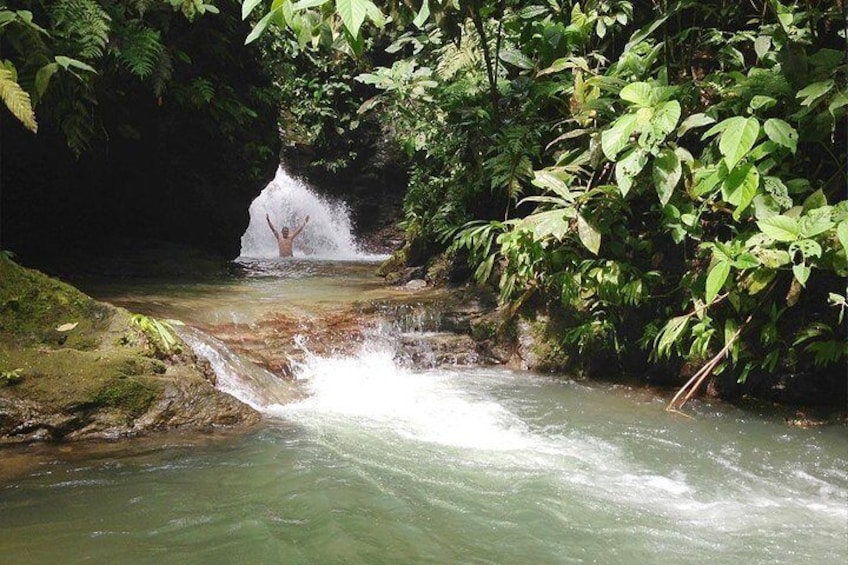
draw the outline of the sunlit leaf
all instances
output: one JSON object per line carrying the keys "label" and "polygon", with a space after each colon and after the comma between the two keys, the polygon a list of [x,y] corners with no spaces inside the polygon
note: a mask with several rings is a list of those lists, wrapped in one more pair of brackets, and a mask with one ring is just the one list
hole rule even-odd
{"label": "sunlit leaf", "polygon": [[728,120],[729,123],[722,133],[719,143],[719,151],[726,160],[728,169],[732,170],[737,163],[750,151],[756,142],[760,129],[759,121],[755,118],[745,118],[737,116]]}
{"label": "sunlit leaf", "polygon": [[627,85],[620,91],[619,95],[621,99],[643,107],[647,107],[652,105],[652,98],[653,88],[650,84],[643,82],[635,82]]}
{"label": "sunlit leaf", "polygon": [[669,202],[673,192],[679,181],[682,173],[681,163],[676,153],[670,149],[667,148],[662,150],[658,156],[653,160],[653,180],[661,204],[664,206]]}
{"label": "sunlit leaf", "polygon": [[596,255],[598,254],[601,242],[601,236],[600,232],[594,224],[585,218],[582,214],[578,214],[577,219],[577,223],[578,233],[580,240],[586,248],[592,253]]}
{"label": "sunlit leaf", "polygon": [[723,287],[729,275],[731,268],[731,263],[722,260],[715,263],[708,273],[706,284],[706,300],[707,304],[711,304]]}
{"label": "sunlit leaf", "polygon": [[797,149],[798,135],[797,131],[785,121],[775,118],[769,118],[764,124],[763,128],[767,136],[776,143],[791,150],[794,155]]}
{"label": "sunlit leaf", "polygon": [[370,0],[335,0],[336,10],[342,20],[345,27],[352,37],[357,37],[367,14],[367,4],[371,3]]}
{"label": "sunlit leaf", "polygon": [[761,231],[776,241],[789,242],[797,240],[799,235],[799,227],[796,219],[783,215],[778,215],[772,217],[757,221],[757,225]]}
{"label": "sunlit leaf", "polygon": [[722,190],[725,200],[736,207],[732,217],[738,220],[742,213],[751,203],[756,195],[758,190],[760,177],[757,168],[750,164],[744,164],[733,169],[725,180]]}
{"label": "sunlit leaf", "polygon": [[690,130],[694,129],[715,123],[715,119],[702,113],[698,113],[689,116],[683,121],[677,131],[677,136],[681,137]]}
{"label": "sunlit leaf", "polygon": [[601,135],[601,144],[604,155],[611,161],[615,160],[617,155],[630,143],[630,137],[636,126],[636,116],[633,114],[627,114],[617,119],[608,129],[603,131]]}

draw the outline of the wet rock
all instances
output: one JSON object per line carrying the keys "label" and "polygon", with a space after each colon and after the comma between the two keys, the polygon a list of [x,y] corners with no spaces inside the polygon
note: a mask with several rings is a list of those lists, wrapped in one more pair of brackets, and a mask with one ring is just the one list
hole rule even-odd
{"label": "wet rock", "polygon": [[397,359],[406,364],[419,368],[430,368],[442,366],[470,366],[479,364],[481,360],[476,343],[470,336],[445,332],[429,332],[425,333],[410,333],[400,335]]}
{"label": "wet rock", "polygon": [[[199,429],[252,424],[260,418],[255,411],[214,388],[214,374],[185,348],[163,355],[146,334],[132,324],[128,311],[97,302],[71,287],[37,272],[17,266],[0,253],[0,372],[18,374],[13,385],[0,385],[0,443],[18,443],[31,441],[121,437],[174,428]],[[7,305],[18,297],[27,297],[26,307],[9,314]],[[55,328],[76,323],[61,343],[54,339]]]}
{"label": "wet rock", "polygon": [[424,267],[407,267],[389,273],[385,275],[386,284],[392,286],[402,286],[415,279],[421,279],[424,275]]}
{"label": "wet rock", "polygon": [[427,288],[427,281],[420,279],[413,279],[406,283],[404,286],[405,290],[416,291],[422,290]]}

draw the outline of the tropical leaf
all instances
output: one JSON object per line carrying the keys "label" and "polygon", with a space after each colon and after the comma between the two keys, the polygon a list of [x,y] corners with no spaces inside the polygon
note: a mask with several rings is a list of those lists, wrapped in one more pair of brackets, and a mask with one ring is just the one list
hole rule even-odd
{"label": "tropical leaf", "polygon": [[757,221],[757,225],[762,232],[777,241],[790,242],[797,240],[800,232],[798,221],[785,215],[772,216],[772,217]]}
{"label": "tropical leaf", "polygon": [[672,195],[674,189],[678,183],[682,174],[682,169],[680,159],[673,150],[667,148],[662,150],[658,156],[653,160],[653,180],[661,204],[664,206],[668,203]]}
{"label": "tropical leaf", "polygon": [[9,111],[28,129],[34,133],[37,132],[38,127],[32,105],[30,95],[14,80],[12,71],[4,67],[0,67],[0,96]]}
{"label": "tropical leaf", "polygon": [[731,264],[726,261],[722,260],[716,262],[710,270],[706,282],[706,294],[705,298],[707,304],[711,304],[723,287],[729,275],[731,268]]}
{"label": "tropical leaf", "polygon": [[370,0],[335,0],[336,10],[346,28],[352,37],[357,37],[360,29],[366,17]]}
{"label": "tropical leaf", "polygon": [[611,161],[615,160],[617,155],[629,144],[631,135],[635,129],[637,123],[635,114],[627,114],[617,119],[610,128],[602,132],[601,137],[601,144],[604,155]]}
{"label": "tropical leaf", "polygon": [[578,234],[581,242],[589,251],[595,255],[598,254],[601,242],[601,234],[597,227],[582,214],[577,214],[577,222]]}
{"label": "tropical leaf", "polygon": [[733,169],[725,180],[722,189],[723,195],[726,201],[736,207],[732,217],[738,220],[744,210],[750,205],[757,193],[759,186],[760,175],[758,169],[754,166],[750,164],[744,164]]}
{"label": "tropical leaf", "polygon": [[737,163],[752,149],[759,135],[760,127],[759,121],[755,118],[746,118],[738,116],[727,120],[728,123],[721,135],[719,143],[719,151],[725,159],[728,169],[732,170]]}
{"label": "tropical leaf", "polygon": [[798,133],[793,127],[783,120],[775,118],[770,118],[764,124],[763,128],[767,136],[776,143],[791,150],[793,154],[797,151]]}

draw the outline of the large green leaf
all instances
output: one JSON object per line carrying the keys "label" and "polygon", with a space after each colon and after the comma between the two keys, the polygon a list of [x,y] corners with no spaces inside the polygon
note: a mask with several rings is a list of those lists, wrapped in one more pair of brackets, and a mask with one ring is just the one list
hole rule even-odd
{"label": "large green leaf", "polygon": [[520,69],[528,70],[534,68],[534,63],[526,56],[517,49],[511,48],[506,48],[501,51],[499,56],[501,60]]}
{"label": "large green leaf", "polygon": [[29,94],[14,80],[12,71],[7,68],[0,66],[0,99],[2,99],[8,109],[25,127],[34,133],[37,132],[38,127]]}
{"label": "large green leaf", "polygon": [[837,236],[847,256],[848,254],[848,220],[844,220],[838,224],[836,230]]}
{"label": "large green leaf", "polygon": [[713,192],[720,183],[729,175],[725,165],[722,161],[717,167],[706,167],[696,170],[694,176],[694,181],[692,189],[692,193],[696,198]]}
{"label": "large green leaf", "polygon": [[799,235],[799,226],[797,220],[785,215],[772,216],[772,217],[757,221],[757,225],[761,231],[776,241],[789,242],[797,240]]}
{"label": "large green leaf", "polygon": [[730,263],[722,260],[715,263],[708,274],[706,282],[706,303],[711,304],[723,287],[730,273],[731,267]]}
{"label": "large green leaf", "polygon": [[279,13],[283,13],[278,9],[269,12],[261,18],[251,31],[245,40],[246,45],[256,40],[265,30],[268,26],[272,18]]}
{"label": "large green leaf", "polygon": [[687,117],[680,126],[677,131],[677,136],[681,137],[690,130],[715,123],[715,119],[712,118],[703,113],[697,113]]}
{"label": "large green leaf", "polygon": [[621,99],[643,107],[647,107],[652,105],[652,101],[653,87],[649,84],[645,82],[635,82],[627,85],[620,91],[619,95]]}
{"label": "large green leaf", "polygon": [[601,144],[604,155],[611,161],[614,161],[619,152],[623,150],[630,142],[630,137],[636,126],[636,118],[635,114],[627,114],[619,118],[606,130],[602,132],[601,139]]}
{"label": "large green leaf", "polygon": [[835,84],[833,80],[826,80],[810,84],[796,94],[796,98],[803,98],[800,105],[809,106],[828,93],[833,88]]}
{"label": "large green leaf", "polygon": [[822,189],[818,189],[806,198],[803,203],[803,211],[807,212],[827,206],[827,199]]}
{"label": "large green leaf", "polygon": [[719,151],[726,160],[728,169],[732,170],[737,163],[752,149],[759,135],[760,127],[759,121],[755,118],[746,118],[738,116],[729,119],[726,127],[722,133],[719,143]]}
{"label": "large green leaf", "polygon": [[651,120],[651,123],[658,138],[663,138],[673,131],[678,124],[681,114],[681,108],[679,102],[675,100],[671,100],[660,104],[656,109]]}
{"label": "large green leaf", "polygon": [[774,118],[769,118],[764,124],[763,128],[767,136],[776,143],[791,150],[794,155],[797,149],[798,135],[797,131],[788,123],[780,119]]}
{"label": "large green leaf", "polygon": [[662,150],[658,156],[653,160],[653,179],[658,196],[661,204],[665,206],[670,199],[674,189],[679,182],[682,172],[681,164],[678,155],[672,150],[667,148]]}
{"label": "large green leaf", "polygon": [[526,229],[532,232],[534,239],[541,240],[551,236],[561,241],[569,229],[569,219],[574,217],[574,209],[555,209],[531,215],[523,219],[518,226],[519,229]]}
{"label": "large green leaf", "polygon": [[800,218],[798,223],[799,227],[799,235],[802,237],[813,237],[829,230],[836,224],[832,221],[831,207],[824,207],[824,208],[812,210]]}
{"label": "large green leaf", "polygon": [[58,71],[59,67],[58,63],[53,62],[45,65],[38,70],[36,74],[35,81],[36,93],[39,98],[43,96],[49,84],[51,77]]}
{"label": "large green leaf", "polygon": [[352,37],[357,37],[368,11],[368,4],[371,4],[370,0],[335,0],[336,10],[341,18],[344,25]]}
{"label": "large green leaf", "polygon": [[569,189],[566,180],[571,176],[564,173],[555,172],[550,170],[545,169],[534,171],[534,179],[531,181],[533,185],[550,191],[558,195],[567,200],[573,200],[574,196]]}
{"label": "large green leaf", "polygon": [[262,0],[244,0],[242,4],[242,20],[246,19],[250,14],[256,7],[256,6],[260,4]]}
{"label": "large green leaf", "polygon": [[56,55],[54,59],[57,64],[66,70],[71,70],[69,69],[74,68],[97,74],[97,71],[93,67],[81,61],[65,56],[60,56]]}
{"label": "large green leaf", "polygon": [[601,234],[597,227],[591,222],[585,218],[582,214],[578,214],[577,219],[577,223],[578,233],[580,240],[587,249],[597,256],[601,242]]}
{"label": "large green leaf", "polygon": [[627,194],[632,186],[634,177],[639,174],[647,163],[648,155],[644,149],[639,148],[635,148],[626,153],[624,157],[617,162],[615,168],[616,182],[624,198]]}
{"label": "large green leaf", "polygon": [[737,220],[741,217],[741,213],[751,204],[758,191],[760,177],[757,168],[750,164],[744,164],[733,169],[725,180],[722,189],[723,196],[726,201],[736,207],[732,217]]}
{"label": "large green leaf", "polygon": [[792,271],[794,276],[802,286],[806,286],[806,283],[810,275],[811,271],[811,267],[804,263],[793,264]]}

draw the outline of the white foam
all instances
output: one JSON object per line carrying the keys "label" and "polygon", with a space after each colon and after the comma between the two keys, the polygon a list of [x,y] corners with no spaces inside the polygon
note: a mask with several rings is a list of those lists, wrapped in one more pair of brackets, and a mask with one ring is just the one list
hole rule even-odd
{"label": "white foam", "polygon": [[507,450],[532,448],[535,438],[530,435],[520,419],[498,403],[482,398],[475,398],[453,385],[453,376],[443,370],[420,373],[398,366],[394,360],[394,353],[387,347],[365,347],[358,355],[343,357],[310,357],[298,372],[298,380],[303,381],[309,393],[305,400],[283,407],[277,414],[297,420],[320,422],[332,417],[356,420],[359,425],[388,429],[408,439],[448,446],[487,450]]}
{"label": "white foam", "polygon": [[269,372],[245,360],[227,348],[223,342],[196,329],[186,326],[177,326],[176,329],[180,336],[196,355],[209,362],[216,376],[216,388],[261,412],[266,412],[272,408],[291,401],[296,395],[291,386]]}
{"label": "white foam", "polygon": [[250,221],[247,229],[241,239],[241,258],[278,258],[277,242],[266,221],[266,213],[276,228],[288,227],[293,230],[300,226],[306,217],[311,217],[303,231],[294,241],[293,250],[294,257],[349,261],[378,260],[383,257],[364,253],[359,249],[354,237],[348,210],[344,203],[323,198],[314,193],[306,184],[290,175],[280,166],[274,178],[251,204],[249,209]]}

